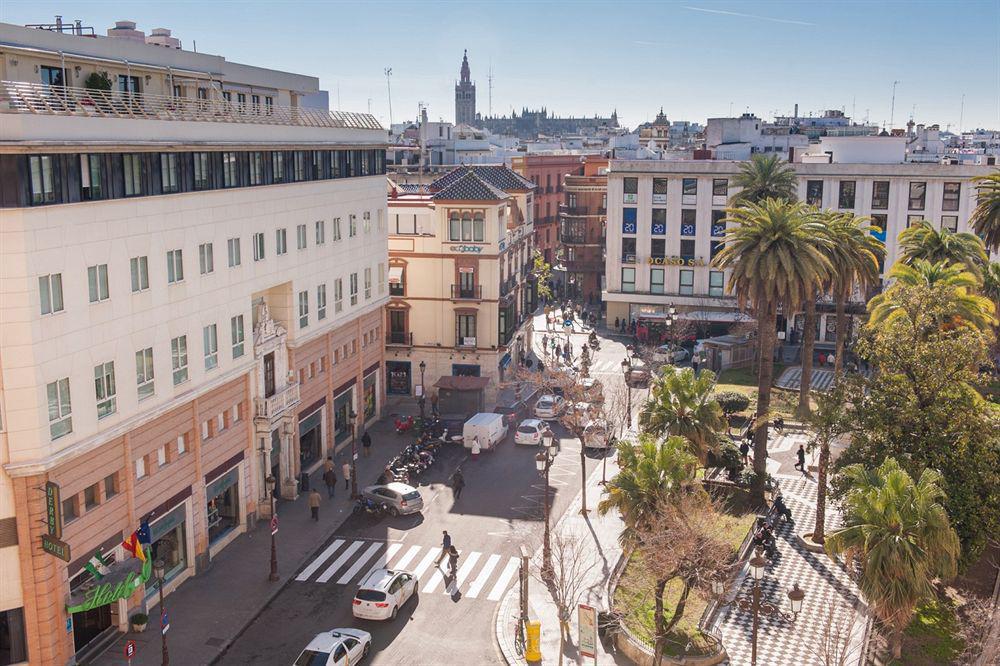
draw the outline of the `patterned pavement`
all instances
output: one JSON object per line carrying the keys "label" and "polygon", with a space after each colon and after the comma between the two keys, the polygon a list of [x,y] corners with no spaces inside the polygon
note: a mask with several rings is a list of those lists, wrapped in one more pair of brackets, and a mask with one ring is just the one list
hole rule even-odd
{"label": "patterned pavement", "polygon": [[[865,620],[859,615],[852,625],[852,616],[864,608],[855,586],[842,566],[825,555],[809,552],[795,541],[795,532],[808,532],[815,519],[816,483],[813,479],[780,475],[781,487],[786,503],[792,511],[795,523],[782,522],[776,531],[780,556],[766,569],[761,585],[763,598],[788,611],[787,592],[795,582],[806,594],[801,611],[794,623],[761,617],[759,626],[757,663],[761,666],[801,666],[826,663],[822,656],[828,625],[838,626],[845,635],[850,630],[848,638],[855,647],[860,642]],[[712,630],[722,637],[732,665],[741,666],[751,664],[752,615],[729,605],[720,610]],[[737,585],[741,595],[751,595],[752,579],[745,570]],[[828,530],[837,526],[840,517],[828,507],[826,519]],[[860,652],[854,647],[855,660]]]}

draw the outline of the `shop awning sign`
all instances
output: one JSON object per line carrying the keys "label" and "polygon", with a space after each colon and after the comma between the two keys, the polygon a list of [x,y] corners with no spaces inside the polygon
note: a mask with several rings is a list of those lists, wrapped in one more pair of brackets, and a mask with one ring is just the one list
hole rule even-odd
{"label": "shop awning sign", "polygon": [[138,559],[130,558],[114,564],[109,567],[110,571],[101,579],[103,583],[71,593],[66,609],[69,614],[88,611],[129,597],[152,576],[152,557],[147,557],[140,567]]}
{"label": "shop awning sign", "polygon": [[71,550],[69,545],[55,537],[44,533],[41,538],[43,552],[44,551],[67,562],[71,561]]}

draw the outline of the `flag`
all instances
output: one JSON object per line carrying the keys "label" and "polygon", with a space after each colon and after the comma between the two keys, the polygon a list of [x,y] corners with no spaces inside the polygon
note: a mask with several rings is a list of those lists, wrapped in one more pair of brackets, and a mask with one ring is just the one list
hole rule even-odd
{"label": "flag", "polygon": [[144,562],[146,558],[145,550],[139,540],[138,531],[135,531],[123,541],[122,546],[135,557]]}
{"label": "flag", "polygon": [[140,544],[147,546],[151,544],[151,536],[149,524],[146,520],[142,520],[137,535]]}
{"label": "flag", "polygon": [[101,551],[96,551],[93,556],[84,566],[85,570],[91,573],[96,580],[99,580],[108,573],[107,562],[103,557]]}

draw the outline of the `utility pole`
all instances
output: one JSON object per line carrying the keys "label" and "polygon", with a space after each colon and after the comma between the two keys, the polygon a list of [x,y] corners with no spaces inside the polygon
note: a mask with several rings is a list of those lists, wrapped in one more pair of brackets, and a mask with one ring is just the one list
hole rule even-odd
{"label": "utility pole", "polygon": [[892,87],[891,106],[890,112],[889,127],[890,133],[893,128],[894,112],[896,89],[897,85],[899,81],[894,79]]}
{"label": "utility pole", "polygon": [[490,60],[490,64],[488,74],[488,112],[491,117],[492,115],[492,98],[493,82],[492,65]]}
{"label": "utility pole", "polygon": [[960,119],[958,128],[960,137],[961,137],[964,127],[964,111],[965,95],[963,92],[961,99],[960,115]]}
{"label": "utility pole", "polygon": [[392,68],[390,67],[384,70],[387,81],[388,100],[389,108],[389,123],[391,129],[392,121],[391,91],[391,85],[390,78],[392,74]]}

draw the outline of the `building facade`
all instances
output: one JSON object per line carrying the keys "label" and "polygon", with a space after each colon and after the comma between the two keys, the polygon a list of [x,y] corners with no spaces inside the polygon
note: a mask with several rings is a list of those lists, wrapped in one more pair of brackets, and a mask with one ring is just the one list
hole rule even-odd
{"label": "building facade", "polygon": [[455,86],[455,125],[474,125],[476,120],[476,87],[470,77],[470,69],[467,54],[465,50],[460,71],[460,80]]}
{"label": "building facade", "polygon": [[[607,283],[604,293],[608,319],[642,320],[655,325],[674,305],[680,316],[698,324],[698,338],[722,333],[744,317],[728,289],[728,273],[710,266],[721,246],[726,228],[725,207],[735,190],[731,184],[740,167],[738,162],[704,160],[679,162],[611,161],[608,185],[608,231],[606,261]],[[902,140],[884,138],[900,144],[891,150],[900,153],[897,163],[862,162],[860,149],[850,150],[845,138],[837,148],[831,143],[816,157],[823,162],[793,164],[799,183],[798,198],[810,204],[870,217],[883,230],[879,237],[887,243],[882,275],[899,258],[898,234],[919,218],[931,220],[936,226],[968,232],[968,219],[977,202],[972,177],[988,173],[989,167],[902,163]],[[819,347],[835,344],[836,327],[832,300],[827,297],[820,299],[816,338]],[[778,328],[791,343],[802,339],[802,318],[779,316]],[[851,330],[857,329],[854,319],[863,315],[867,294],[853,294]],[[840,153],[854,157],[854,162],[830,162]],[[883,146],[874,146],[874,153],[884,155]],[[867,137],[860,140],[882,142],[883,138]]]}
{"label": "building facade", "polygon": [[[265,479],[274,476],[280,498],[295,497],[297,475],[351,445],[348,416],[354,410],[359,425],[376,417],[383,398],[383,306],[388,301],[384,155],[386,134],[371,116],[306,109],[299,102],[318,91],[316,78],[236,64],[222,58],[123,39],[92,38],[0,24],[0,182],[0,319],[0,534],[0,612],[6,615],[4,644],[19,646],[11,660],[45,664],[86,662],[128,627],[128,617],[157,603],[147,561],[158,558],[167,564],[165,593],[209,567],[219,551],[270,511]],[[151,530],[146,566],[121,545],[145,521]],[[95,88],[94,78],[111,82],[111,91]]]}
{"label": "building facade", "polygon": [[582,156],[574,154],[560,155],[528,155],[511,159],[511,168],[535,185],[533,212],[535,247],[551,267],[560,263],[559,222],[559,208],[563,201],[565,177],[570,174],[582,174]]}
{"label": "building facade", "polygon": [[459,167],[428,185],[397,185],[390,182],[389,208],[389,282],[391,299],[386,309],[386,364],[389,394],[419,396],[425,387],[428,395],[443,377],[483,377],[484,401],[491,402],[508,366],[518,361],[525,344],[522,326],[535,307],[535,290],[531,277],[533,184],[504,166]]}
{"label": "building facade", "polygon": [[604,251],[606,239],[608,164],[608,159],[587,156],[582,166],[582,174],[565,176],[564,203],[560,206],[559,221],[559,232],[566,272],[566,293],[568,297],[591,303],[599,303],[604,287],[605,262]]}
{"label": "building facade", "polygon": [[552,114],[544,107],[540,110],[532,110],[524,108],[519,115],[515,110],[508,116],[490,116],[479,118],[477,126],[485,128],[494,134],[517,137],[523,140],[535,139],[540,136],[580,135],[591,136],[619,128],[616,110],[608,117],[560,117]]}

